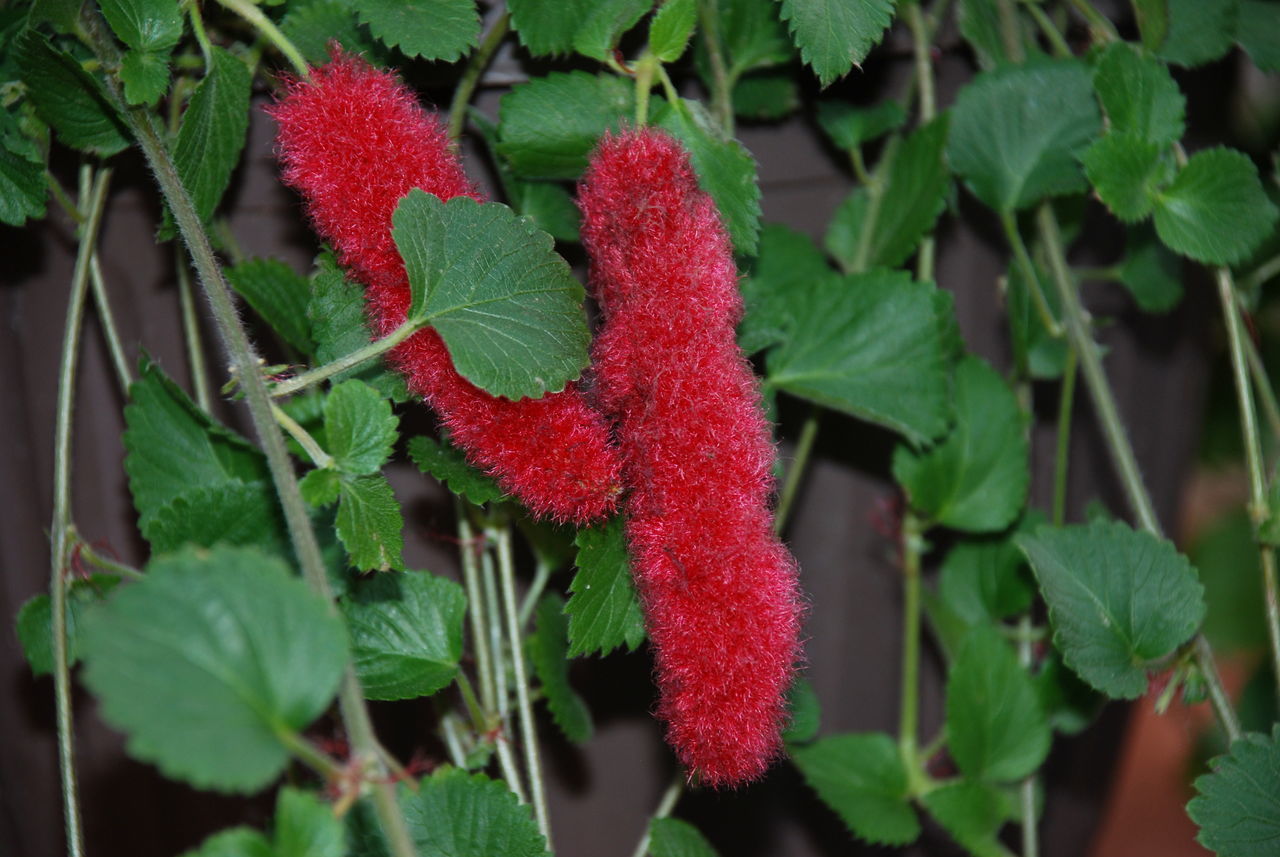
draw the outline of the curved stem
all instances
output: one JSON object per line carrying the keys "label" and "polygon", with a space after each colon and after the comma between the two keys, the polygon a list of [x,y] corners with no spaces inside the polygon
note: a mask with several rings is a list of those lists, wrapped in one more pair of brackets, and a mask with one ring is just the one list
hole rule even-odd
{"label": "curved stem", "polygon": [[1020,273],[1027,288],[1032,296],[1034,305],[1043,325],[1052,337],[1060,339],[1063,335],[1062,324],[1055,318],[1046,300],[1040,281],[1018,227],[1015,215],[1011,212],[1003,212],[1001,216],[1001,224],[1014,255]]}
{"label": "curved stem", "polygon": [[448,137],[455,141],[459,139],[465,126],[467,107],[492,58],[508,32],[510,15],[505,9],[495,20],[477,49],[471,56],[452,99],[448,116]]}
{"label": "curved stem", "polygon": [[918,768],[917,761],[920,645],[921,559],[924,548],[922,523],[909,509],[904,515],[901,536],[901,556],[903,580],[903,620],[900,717],[899,722],[899,749],[904,763],[911,772]]}
{"label": "curved stem", "polygon": [[277,730],[276,737],[289,751],[294,757],[331,782],[338,780],[343,772],[342,765],[300,734],[287,727]]}
{"label": "curved stem", "polygon": [[1000,33],[1003,45],[1010,61],[1016,64],[1022,63],[1025,59],[1025,53],[1016,9],[1012,0],[996,0]]}
{"label": "curved stem", "polygon": [[1071,348],[1068,352],[1061,385],[1056,436],[1056,448],[1052,521],[1055,526],[1061,526],[1065,520],[1069,467],[1070,441],[1078,359],[1075,349]]}
{"label": "curved stem", "polygon": [[711,97],[712,113],[727,136],[732,137],[734,133],[734,114],[732,100],[733,81],[729,73],[725,62],[719,29],[719,14],[715,0],[698,0],[699,25],[701,29],[712,75]]}
{"label": "curved stem", "polygon": [[784,531],[806,471],[820,424],[821,407],[813,405],[802,427],[800,436],[797,442],[795,455],[787,472],[786,481],[782,490],[775,514],[774,527],[775,535],[781,535]]}
{"label": "curved stem", "polygon": [[[1019,786],[1019,799],[1021,814],[1021,827],[1022,857],[1038,857],[1039,850],[1038,831],[1035,815],[1035,795],[1037,775],[1033,772],[1023,779]],[[1018,656],[1020,665],[1029,672],[1033,664],[1033,644],[1031,616],[1029,612],[1023,614],[1019,620]],[[1074,366],[1071,374],[1074,379]]]}
{"label": "curved stem", "polygon": [[1101,14],[1086,0],[1069,0],[1070,4],[1084,17],[1089,27],[1093,41],[1097,43],[1104,44],[1119,40],[1119,35],[1114,26],[1106,17]]}
{"label": "curved stem", "polygon": [[195,401],[206,413],[211,409],[212,399],[202,337],[191,284],[188,254],[184,249],[178,248],[175,255],[176,269],[185,346]]}
{"label": "curved stem", "polygon": [[645,857],[650,845],[652,822],[669,816],[683,793],[685,782],[682,772],[678,772],[672,782],[664,792],[648,823],[636,848],[632,853],[632,857]]}
{"label": "curved stem", "polygon": [[647,50],[635,64],[635,82],[634,86],[635,98],[635,124],[639,127],[647,125],[651,92],[656,72],[661,64],[657,57]]}
{"label": "curved stem", "polygon": [[98,317],[101,324],[117,379],[121,386],[122,394],[127,398],[132,381],[132,375],[109,303],[98,255],[95,251],[90,260],[90,276],[93,295]]}
{"label": "curved stem", "polygon": [[1065,40],[1062,34],[1036,1],[1032,0],[1023,0],[1025,6],[1050,44],[1056,58],[1066,58],[1072,56],[1072,50]]}
{"label": "curved stem", "polygon": [[297,48],[259,8],[250,0],[217,0],[221,5],[243,18],[282,54],[300,77],[306,79],[310,79],[310,69],[305,59]]}
{"label": "curved stem", "polygon": [[103,556],[94,550],[92,546],[87,544],[82,541],[78,541],[79,556],[82,561],[103,571],[131,580],[141,580],[146,576],[137,569],[108,557]]}
{"label": "curved stem", "polygon": [[487,712],[496,710],[496,697],[486,624],[484,620],[483,604],[478,565],[476,561],[473,532],[461,499],[455,498],[455,508],[464,582],[467,598],[473,648],[475,655],[482,708]]}
{"label": "curved stem", "polygon": [[1273,443],[1280,444],[1280,405],[1257,347],[1252,338],[1247,335],[1244,339],[1244,346],[1255,388],[1261,399],[1262,408],[1273,436]]}
{"label": "curved stem", "polygon": [[536,565],[534,577],[520,605],[518,620],[521,627],[526,626],[545,588],[553,569],[551,564],[539,558]]}
{"label": "curved stem", "polygon": [[270,396],[275,397],[283,397],[300,391],[371,360],[396,347],[426,325],[420,321],[406,321],[386,336],[329,363],[299,374],[285,381],[273,384],[270,388]]}
{"label": "curved stem", "polygon": [[271,407],[273,415],[276,421],[304,450],[317,468],[324,469],[332,466],[333,460],[319,445],[314,438],[300,424],[284,411],[273,403]]}
{"label": "curved stem", "polygon": [[188,16],[192,31],[200,48],[206,70],[212,66],[212,45],[209,39],[204,23],[199,0],[184,0],[183,5]]}
{"label": "curved stem", "polygon": [[65,570],[69,562],[71,546],[70,487],[71,447],[76,378],[84,308],[90,277],[90,265],[100,226],[110,179],[110,169],[103,169],[92,183],[92,190],[81,199],[81,210],[85,217],[72,278],[61,351],[55,428],[53,513],[51,525],[51,572],[50,583],[52,639],[57,732],[67,852],[72,857],[81,857],[84,847],[74,755],[74,725],[72,719],[70,673],[68,658],[66,585]]}

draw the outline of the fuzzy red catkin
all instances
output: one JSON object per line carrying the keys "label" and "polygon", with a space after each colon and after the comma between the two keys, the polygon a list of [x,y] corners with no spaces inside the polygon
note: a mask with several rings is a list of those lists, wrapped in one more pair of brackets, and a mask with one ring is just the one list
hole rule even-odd
{"label": "fuzzy red catkin", "polygon": [[[484,201],[469,181],[439,119],[423,110],[412,92],[392,74],[375,69],[360,58],[335,54],[330,62],[313,70],[312,80],[288,80],[286,97],[268,111],[279,123],[278,146],[285,182],[301,192],[317,232],[333,244],[341,263],[366,287],[369,315],[379,337],[387,335],[404,321],[411,296],[407,276],[392,236],[392,217],[399,199],[417,187],[446,200],[463,195]],[[405,376],[411,390],[427,399],[471,462],[495,476],[504,490],[520,499],[534,514],[581,524],[611,513],[618,502],[620,464],[604,421],[573,383],[560,393],[516,401],[493,397],[458,374],[439,334],[430,328],[418,332],[390,353],[390,362]]]}
{"label": "fuzzy red catkin", "polygon": [[638,586],[655,655],[660,698],[657,714],[667,722],[667,738],[686,767],[712,786],[734,785],[759,777],[779,752],[787,689],[800,656],[799,633],[802,608],[794,560],[773,533],[770,505],[775,450],[753,373],[735,341],[734,328],[742,310],[731,246],[712,199],[700,189],[681,144],[661,131],[641,128],[603,139],[579,187],[583,240],[592,260],[592,282],[605,319],[593,347],[597,392],[606,412],[615,418],[629,493],[626,500],[627,529]]}

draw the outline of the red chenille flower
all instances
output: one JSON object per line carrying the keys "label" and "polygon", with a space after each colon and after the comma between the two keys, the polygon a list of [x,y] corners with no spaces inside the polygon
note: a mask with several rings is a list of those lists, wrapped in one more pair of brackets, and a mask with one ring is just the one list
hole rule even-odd
{"label": "red chenille flower", "polygon": [[773,533],[770,501],[775,450],[752,370],[734,340],[741,304],[730,243],[712,199],[701,191],[682,145],[663,132],[643,128],[603,139],[579,187],[583,241],[591,256],[593,284],[604,321],[593,348],[599,400],[616,422],[626,484],[627,531],[638,586],[655,655],[660,698],[658,713],[667,723],[668,739],[687,768],[712,786],[735,785],[760,776],[779,751],[786,692],[798,660],[801,605],[795,562]]}
{"label": "red chenille flower", "polygon": [[[399,200],[415,187],[447,200],[461,195],[483,200],[465,174],[440,121],[420,107],[413,93],[392,74],[375,69],[360,58],[335,54],[330,62],[313,70],[312,80],[288,80],[286,97],[268,111],[279,123],[278,146],[284,181],[300,192],[317,231],[334,246],[340,261],[366,288],[369,314],[378,335],[387,335],[405,320],[410,299],[409,281],[392,236],[392,217]],[[433,329],[424,329],[390,352],[390,362],[404,374],[411,390],[426,398],[472,463],[494,475],[502,486],[536,514],[581,524],[612,512],[619,492],[619,462],[603,417],[590,406],[575,385],[537,399],[508,400],[492,396],[464,379],[455,369],[442,339]]]}

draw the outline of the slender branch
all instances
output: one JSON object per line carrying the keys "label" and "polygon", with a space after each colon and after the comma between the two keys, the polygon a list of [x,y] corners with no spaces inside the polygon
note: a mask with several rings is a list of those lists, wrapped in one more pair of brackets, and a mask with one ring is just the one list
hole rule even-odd
{"label": "slender branch", "polygon": [[[1023,779],[1019,785],[1019,799],[1021,811],[1022,857],[1038,857],[1039,852],[1038,831],[1035,815],[1035,796],[1037,775],[1033,772]],[[1033,645],[1031,616],[1029,612],[1023,614],[1019,620],[1018,656],[1020,665],[1029,672],[1033,664]],[[1070,375],[1074,380],[1074,366]]]}
{"label": "slender branch", "polygon": [[276,421],[304,450],[317,468],[324,469],[332,466],[333,460],[319,445],[317,441],[295,420],[278,406],[272,403],[271,410]]}
{"label": "slender branch", "polygon": [[672,782],[664,792],[648,823],[636,848],[632,853],[632,857],[645,857],[649,849],[651,837],[652,822],[669,816],[683,793],[685,782],[682,772],[678,772]]}
{"label": "slender branch", "polygon": [[1025,6],[1050,44],[1055,56],[1061,58],[1072,57],[1072,50],[1065,40],[1062,34],[1037,2],[1033,0],[1023,0]]}
{"label": "slender branch", "polygon": [[1275,440],[1280,443],[1280,406],[1257,347],[1251,336],[1245,336],[1244,346],[1255,388],[1261,399],[1262,407]]}
{"label": "slender branch", "polygon": [[924,548],[922,522],[908,509],[903,518],[900,544],[903,581],[903,620],[900,717],[899,722],[899,749],[904,763],[913,771],[919,767],[917,763],[920,640],[921,558]]}
{"label": "slender branch", "polygon": [[635,112],[634,121],[637,126],[647,125],[651,92],[656,72],[661,64],[655,55],[647,50],[635,64],[635,82],[634,86],[635,100]]}
{"label": "slender branch", "polygon": [[[936,117],[936,99],[930,51],[931,34],[921,12],[919,2],[911,2],[904,7],[904,16],[912,35],[915,75],[919,83],[920,107],[919,117],[921,124],[929,122]],[[930,233],[923,238],[917,254],[916,279],[922,281],[932,280],[935,258],[935,237]]]}
{"label": "slender branch", "polygon": [[1040,281],[1018,227],[1015,215],[1011,212],[1003,212],[1001,216],[1002,227],[1013,252],[1022,278],[1032,296],[1034,305],[1043,325],[1053,338],[1060,338],[1064,335],[1062,325],[1054,316],[1046,300]]}
{"label": "slender branch", "polygon": [[719,29],[720,14],[715,0],[698,0],[699,25],[701,29],[712,75],[711,98],[712,112],[727,136],[733,137],[735,120],[732,100],[734,81],[726,66]]}
{"label": "slender branch", "polygon": [[276,733],[277,738],[293,756],[331,782],[338,780],[344,771],[342,765],[296,731],[286,728],[279,728]]}
{"label": "slender branch", "polygon": [[425,322],[412,320],[403,323],[389,334],[331,362],[299,374],[285,381],[273,384],[270,388],[270,396],[277,397],[291,395],[380,356],[405,341],[416,332],[426,326]]}
{"label": "slender branch", "polygon": [[78,540],[77,548],[79,552],[79,556],[82,561],[97,568],[112,574],[135,581],[143,579],[145,575],[140,571],[133,567],[104,556],[94,550],[92,546],[82,541]]}
{"label": "slender branch", "polygon": [[477,49],[471,56],[455,91],[451,104],[448,117],[448,137],[455,141],[461,137],[465,124],[467,107],[492,58],[507,34],[509,27],[510,14],[505,9],[495,20]]}
{"label": "slender branch", "polygon": [[123,393],[127,397],[133,379],[128,360],[125,356],[115,319],[110,307],[98,255],[95,251],[90,260],[90,276],[94,302],[107,344],[112,363]]}
{"label": "slender branch", "polygon": [[282,54],[300,77],[306,79],[310,79],[310,68],[299,50],[251,0],[217,0],[221,5],[243,18]]}
{"label": "slender branch", "polygon": [[70,857],[81,857],[84,847],[74,755],[74,726],[72,718],[70,672],[68,657],[66,587],[65,570],[69,563],[71,545],[70,478],[74,400],[84,308],[90,277],[90,265],[98,235],[110,179],[110,169],[103,169],[92,182],[92,190],[81,198],[81,211],[85,218],[72,277],[61,351],[55,428],[53,513],[51,525],[51,569],[50,588],[55,700],[59,756],[67,852]]}
{"label": "slender branch", "polygon": [[204,23],[199,0],[184,0],[183,5],[188,16],[192,31],[200,48],[206,70],[212,66],[212,45],[208,36]]}
{"label": "slender branch", "polygon": [[455,680],[461,693],[474,730],[478,733],[486,732],[490,728],[488,716],[483,709],[478,700],[472,683],[464,671],[460,670],[456,673]]}
{"label": "slender branch", "polygon": [[1087,0],[1069,0],[1071,6],[1075,8],[1087,22],[1094,42],[1104,44],[1119,40],[1119,35],[1112,23],[1095,9]]}
{"label": "slender branch", "polygon": [[1013,0],[996,0],[997,6],[1000,33],[1003,45],[1010,61],[1016,64],[1022,63],[1025,59],[1025,53],[1022,39],[1021,30]]}
{"label": "slender branch", "polygon": [[175,254],[176,271],[185,344],[194,397],[198,405],[207,412],[211,409],[212,397],[209,382],[202,335],[192,289],[188,256],[185,250],[178,248]]}
{"label": "slender branch", "polygon": [[520,605],[518,620],[521,628],[527,624],[548,582],[553,569],[551,564],[540,558],[538,558],[536,565],[534,577]]}
{"label": "slender branch", "polygon": [[1260,265],[1243,279],[1242,288],[1248,291],[1264,284],[1274,277],[1280,274],[1280,253]]}
{"label": "slender branch", "polygon": [[866,187],[868,198],[865,218],[855,251],[854,257],[846,273],[862,273],[870,267],[871,257],[871,245],[887,188],[887,178],[902,138],[896,134],[886,143],[870,182]]}
{"label": "slender branch", "polygon": [[495,683],[493,678],[487,630],[483,612],[483,600],[474,546],[474,534],[461,500],[455,497],[455,508],[464,582],[467,597],[473,647],[475,655],[482,707],[488,712],[496,709]]}
{"label": "slender branch", "polygon": [[820,424],[821,416],[821,408],[814,405],[807,416],[801,430],[793,460],[787,471],[786,481],[782,490],[775,514],[774,527],[775,534],[780,536],[784,531],[806,471]]}
{"label": "slender branch", "polygon": [[1055,526],[1061,526],[1065,520],[1069,467],[1070,441],[1078,358],[1075,349],[1069,349],[1061,383],[1056,436],[1056,448],[1052,513],[1052,521]]}

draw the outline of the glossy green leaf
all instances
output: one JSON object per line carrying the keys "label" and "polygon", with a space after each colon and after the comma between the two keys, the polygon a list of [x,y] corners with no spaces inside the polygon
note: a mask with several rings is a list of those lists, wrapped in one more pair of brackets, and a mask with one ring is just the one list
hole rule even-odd
{"label": "glossy green leaf", "polygon": [[873,47],[880,42],[893,17],[895,0],[781,0],[781,18],[788,23],[792,37],[805,63],[810,66],[824,87],[836,81],[864,59]]}
{"label": "glossy green leaf", "polygon": [[663,63],[675,62],[684,52],[695,27],[697,17],[697,0],[664,0],[650,25],[649,44],[651,52]]}
{"label": "glossy green leaf", "polygon": [[466,597],[461,587],[453,581],[424,572],[384,573],[359,582],[342,602],[342,610],[348,625],[356,670],[366,697],[377,700],[396,700],[428,696],[449,685],[454,679],[462,653],[463,623],[466,611]]}
{"label": "glossy green leaf", "polygon": [[481,505],[503,498],[505,494],[493,478],[471,466],[462,452],[451,444],[442,443],[425,436],[417,436],[409,442],[408,451],[411,458],[421,471],[432,476],[441,482],[452,492],[476,505]]}
{"label": "glossy green leaf", "polygon": [[119,77],[124,86],[124,95],[129,104],[151,106],[164,94],[168,87],[170,77],[168,54],[160,52],[147,52],[132,50],[125,53],[119,69]]}
{"label": "glossy green leaf", "polygon": [[962,360],[955,372],[955,424],[950,433],[933,447],[919,453],[901,445],[894,453],[893,474],[905,490],[912,507],[934,523],[972,532],[995,532],[1008,526],[1024,506],[1029,482],[1028,446],[1023,428],[1024,420],[1013,391],[993,369],[974,355]]}
{"label": "glossy green leaf", "polygon": [[1019,66],[1006,66],[980,74],[957,95],[951,122],[948,154],[953,170],[962,177],[977,197],[996,211],[1011,211],[1028,207],[1046,197],[1073,193],[1085,189],[1085,180],[1076,159],[1101,128],[1089,68],[1077,60],[1035,60]]}
{"label": "glossy green leaf", "polygon": [[1195,780],[1196,797],[1187,805],[1188,813],[1200,828],[1197,841],[1221,857],[1275,857],[1280,854],[1280,726],[1275,726],[1270,736],[1250,732],[1231,744],[1229,752],[1210,761],[1210,772]]}
{"label": "glossy green leaf", "polygon": [[103,16],[119,39],[135,51],[166,51],[174,47],[181,38],[183,30],[183,19],[177,0],[99,0],[98,4]]}
{"label": "glossy green leaf", "polygon": [[340,481],[339,504],[335,524],[337,533],[349,555],[351,564],[362,571],[402,569],[403,519],[400,507],[389,484],[384,476],[379,474],[344,478]]}
{"label": "glossy green leaf", "polygon": [[1093,83],[1108,118],[1111,133],[1129,133],[1149,142],[1166,144],[1179,140],[1184,132],[1185,99],[1166,66],[1128,43],[1116,42],[1107,48],[1098,61],[1094,73]]}
{"label": "glossy green leaf", "polygon": [[534,178],[576,179],[586,166],[588,156],[605,130],[618,128],[634,117],[634,86],[615,75],[593,75],[575,70],[569,73],[553,72],[514,87],[501,101],[498,151],[518,175]]}
{"label": "glossy green leaf", "polygon": [[397,438],[398,419],[391,411],[390,403],[372,387],[356,379],[350,379],[335,386],[324,401],[324,424],[327,452],[334,458],[334,466],[345,473],[360,476],[378,473],[389,458]]}
{"label": "glossy green leaf", "polygon": [[463,196],[445,202],[416,188],[398,204],[393,220],[395,241],[404,259],[413,296],[409,315],[429,323],[442,337],[458,373],[491,394],[515,400],[561,390],[587,366],[589,334],[582,305],[584,291],[563,259],[554,252],[552,239],[501,203],[480,203]]}
{"label": "glossy green leaf", "polygon": [[982,624],[969,633],[950,669],[946,692],[946,724],[949,750],[961,771],[971,778],[993,782],[1006,782],[1021,779],[1037,769],[1044,760],[1050,745],[1050,730],[1030,675],[1019,663],[1010,643],[992,626]]}
{"label": "glossy green leaf", "polygon": [[1215,60],[1226,54],[1233,45],[1240,8],[1240,0],[1167,0],[1168,33],[1158,50],[1159,56],[1172,63],[1188,67],[1195,67]]}
{"label": "glossy green leaf", "polygon": [[277,560],[249,549],[219,548],[206,552],[188,552],[152,561],[143,580],[120,588],[111,600],[85,618],[83,680],[98,697],[103,718],[128,734],[128,751],[137,758],[157,764],[166,775],[206,789],[251,792],[264,787],[282,771],[289,756],[279,734],[307,727],[332,701],[347,660],[345,633],[326,603]]}
{"label": "glossy green leaf", "polygon": [[795,319],[790,309],[800,293],[811,288],[815,282],[833,277],[833,273],[822,252],[809,237],[780,224],[769,224],[762,228],[758,253],[740,286],[745,306],[745,314],[738,327],[738,343],[745,353],[751,354],[785,341],[794,329]]}
{"label": "glossy green leaf", "polygon": [[565,601],[557,594],[549,591],[539,600],[534,616],[534,630],[527,642],[528,656],[541,688],[545,702],[553,720],[568,739],[576,743],[586,743],[594,732],[590,712],[585,703],[572,687],[569,678],[568,645],[568,620],[565,614]]}
{"label": "glossy green leaf", "polygon": [[650,840],[647,854],[651,857],[718,857],[718,853],[696,827],[686,821],[669,817],[652,819],[649,828]]}
{"label": "glossy green leaf", "polygon": [[1147,690],[1147,671],[1194,635],[1205,613],[1202,587],[1193,568],[1171,543],[1114,521],[1096,521],[1090,524],[1057,528],[1044,527],[1015,539],[1030,561],[1049,609],[1055,633],[1054,640],[1068,665],[1093,686],[1114,698],[1134,699]]}
{"label": "glossy green leaf", "polygon": [[313,347],[306,313],[311,294],[309,281],[279,259],[260,257],[246,260],[224,270],[227,280],[236,292],[290,345],[304,354],[311,354]]}
{"label": "glossy green leaf", "polygon": [[[41,593],[25,602],[16,617],[16,632],[25,658],[34,675],[48,675],[54,672],[52,632],[52,603],[49,595]],[[67,587],[66,604],[66,630],[68,666],[74,666],[79,659],[81,650],[80,631],[85,615],[103,601],[121,580],[117,577],[103,574],[95,574],[88,577],[73,580]]]}
{"label": "glossy green leaf", "polygon": [[872,844],[907,845],[920,836],[920,824],[909,802],[907,773],[896,743],[887,735],[880,732],[842,735],[821,739],[806,746],[790,748],[791,757],[807,783],[825,804],[838,814],[853,835]]}
{"label": "glossy green leaf", "polygon": [[1008,537],[988,537],[963,540],[950,550],[942,564],[938,586],[939,595],[957,615],[970,625],[994,622],[1022,612],[1030,606],[1034,593],[1034,587],[1023,555]]}
{"label": "glossy green leaf", "polygon": [[1110,133],[1098,140],[1083,153],[1082,160],[1086,173],[1098,196],[1119,220],[1130,223],[1143,219],[1152,211],[1153,199],[1160,189],[1171,180],[1175,169],[1171,155],[1164,152],[1161,145],[1146,140],[1134,133]]}
{"label": "glossy green leaf", "polygon": [[[768,354],[766,385],[885,426],[920,444],[944,431],[950,414],[948,348],[942,336],[933,284],[915,281],[907,273],[878,270],[846,277],[828,277],[792,294],[790,312],[795,321],[792,336]],[[902,377],[912,377],[911,385],[901,383]]]}
{"label": "glossy green leaf", "polygon": [[847,151],[859,148],[863,145],[901,127],[906,120],[906,112],[899,102],[889,99],[868,107],[857,107],[844,101],[822,100],[818,102],[817,120],[822,129],[837,147]]}
{"label": "glossy green leaf", "polygon": [[[366,322],[364,288],[347,280],[331,254],[325,253],[320,256],[310,282],[311,297],[307,305],[307,315],[314,347],[314,359],[317,365],[324,365],[366,346],[373,336]],[[368,364],[347,370],[332,377],[331,383],[338,383],[347,378],[358,377],[395,401],[404,401],[408,396],[404,382],[399,375],[388,370],[379,358]]]}
{"label": "glossy green leaf", "polygon": [[0,145],[0,223],[21,227],[28,218],[40,219],[45,216],[47,187],[45,177],[45,169],[42,163],[28,159]]}
{"label": "glossy green leaf", "polygon": [[576,563],[577,571],[570,585],[571,596],[564,610],[569,617],[568,634],[570,658],[595,653],[606,655],[621,645],[633,651],[645,638],[643,618],[631,578],[631,567],[621,517],[607,523],[580,530],[575,542],[578,548]]}
{"label": "glossy green leaf", "polygon": [[601,61],[606,59],[622,35],[638,22],[652,8],[654,0],[510,0],[509,5],[513,25],[523,45],[536,55],[568,53],[574,51]]}
{"label": "glossy green leaf", "polygon": [[346,5],[356,13],[361,23],[367,25],[374,36],[386,45],[397,48],[407,56],[453,62],[476,46],[480,33],[480,20],[474,0],[342,0]]}
{"label": "glossy green leaf", "polygon": [[922,799],[925,808],[967,852],[977,857],[1012,857],[1013,853],[1000,843],[998,834],[1009,815],[1008,799],[998,789],[986,784],[962,780],[944,785],[925,794]]}
{"label": "glossy green leaf", "polygon": [[69,54],[54,47],[45,36],[33,29],[27,29],[16,39],[13,49],[13,58],[38,116],[53,128],[61,142],[70,147],[107,157],[128,148],[130,141],[124,123],[108,100],[101,84],[86,72]]}
{"label": "glossy green leaf", "polygon": [[358,53],[379,66],[385,62],[388,50],[371,36],[367,28],[360,26],[353,10],[344,0],[314,0],[300,4],[296,0],[288,4],[286,13],[280,23],[280,30],[297,48],[307,62],[313,65],[320,65],[328,60],[330,43],[337,42],[347,53]]}
{"label": "glossy green leaf", "polygon": [[1247,156],[1235,150],[1219,147],[1194,153],[1169,186],[1157,195],[1154,220],[1157,233],[1166,246],[1197,261],[1212,265],[1226,265],[1243,260],[1269,235],[1277,220],[1277,208],[1268,198],[1259,180],[1256,168]]}
{"label": "glossy green leaf", "polygon": [[399,796],[409,833],[421,857],[543,857],[547,854],[545,840],[539,832],[529,806],[520,804],[505,783],[442,765],[420,783],[416,793],[402,785]]}

